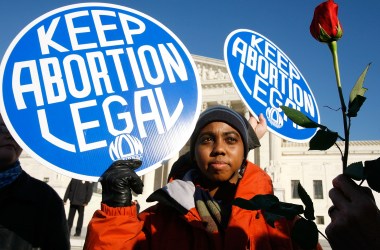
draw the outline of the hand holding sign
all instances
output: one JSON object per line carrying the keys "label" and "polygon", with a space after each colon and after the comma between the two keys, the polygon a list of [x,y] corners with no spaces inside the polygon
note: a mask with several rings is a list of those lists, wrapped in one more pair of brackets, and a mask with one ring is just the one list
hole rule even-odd
{"label": "hand holding sign", "polygon": [[131,190],[138,194],[141,194],[143,190],[143,183],[141,179],[137,176],[134,170],[141,166],[142,161],[135,159],[128,160],[120,160],[113,163],[101,176],[100,180],[102,187],[102,203],[103,203],[111,207],[118,207],[129,206],[131,205],[132,197]]}
{"label": "hand holding sign", "polygon": [[267,123],[265,118],[263,114],[260,114],[258,118],[258,120],[253,116],[250,114],[249,120],[248,120],[251,125],[253,128],[258,138],[259,139],[260,139],[264,136],[267,131]]}

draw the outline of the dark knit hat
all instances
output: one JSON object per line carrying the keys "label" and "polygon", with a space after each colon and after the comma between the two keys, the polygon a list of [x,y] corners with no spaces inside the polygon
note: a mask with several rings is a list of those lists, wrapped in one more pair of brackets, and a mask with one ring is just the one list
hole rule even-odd
{"label": "dark knit hat", "polygon": [[244,147],[244,156],[247,157],[247,155],[250,150],[261,146],[258,138],[252,127],[247,120],[240,114],[232,109],[225,106],[217,105],[219,106],[214,106],[207,109],[201,113],[199,118],[196,124],[196,126],[190,139],[190,153],[191,157],[194,157],[194,152],[196,140],[202,128],[208,124],[212,122],[217,122],[217,121],[226,123],[231,126],[238,131],[243,141]]}

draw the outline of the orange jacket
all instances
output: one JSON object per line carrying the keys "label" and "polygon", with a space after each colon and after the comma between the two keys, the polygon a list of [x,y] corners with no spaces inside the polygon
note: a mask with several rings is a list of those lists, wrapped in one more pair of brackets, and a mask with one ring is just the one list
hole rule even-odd
{"label": "orange jacket", "polygon": [[[177,195],[171,193],[166,200],[155,205],[138,214],[136,206],[113,208],[102,203],[101,210],[96,211],[89,224],[84,249],[155,249],[159,250],[168,249],[194,250],[225,249],[257,249],[261,250],[280,249],[288,250],[299,249],[290,238],[290,231],[292,222],[285,220],[277,221],[274,229],[266,223],[260,211],[252,211],[233,206],[228,226],[223,232],[213,234],[206,232],[196,208],[191,206],[191,202],[183,201],[184,195],[181,196],[181,192],[185,192],[187,187],[178,184],[173,190]],[[260,168],[252,163],[248,163],[244,174],[238,185],[235,197],[249,199],[258,194],[273,194],[272,182],[269,176]],[[170,189],[172,181],[167,188],[162,188],[159,192]]]}

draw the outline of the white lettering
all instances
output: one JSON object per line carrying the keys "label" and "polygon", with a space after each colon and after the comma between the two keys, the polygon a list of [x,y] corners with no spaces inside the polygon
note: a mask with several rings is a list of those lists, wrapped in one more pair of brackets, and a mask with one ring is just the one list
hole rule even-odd
{"label": "white lettering", "polygon": [[104,111],[105,119],[107,124],[108,130],[113,136],[116,136],[125,133],[130,133],[133,129],[133,124],[131,114],[128,112],[121,113],[117,114],[117,118],[120,120],[124,120],[126,124],[125,128],[123,130],[119,130],[115,128],[112,120],[112,115],[109,107],[111,103],[117,102],[123,106],[127,106],[127,102],[123,97],[119,96],[114,95],[114,96],[107,97],[104,101],[102,105]]}
{"label": "white lettering", "polygon": [[187,73],[186,68],[182,59],[175,47],[172,43],[168,43],[167,45],[170,50],[174,56],[176,58],[174,59],[166,48],[164,44],[159,44],[158,46],[164,65],[166,71],[168,75],[169,80],[170,84],[176,82],[173,72],[173,68],[178,76],[179,76],[180,80],[184,81],[188,80],[188,76]]}
{"label": "white lettering", "polygon": [[[12,77],[12,85],[14,97],[18,110],[27,108],[24,98],[23,94],[28,92],[32,92],[34,94],[34,98],[37,106],[43,106],[44,104],[38,73],[36,62],[35,60],[29,60],[31,61],[15,62]],[[24,69],[30,73],[31,82],[25,83],[21,81],[21,76]]]}
{"label": "white lettering", "polygon": [[[136,138],[128,134],[124,134],[119,136],[110,144],[109,151],[111,157],[114,161],[118,159],[128,159],[132,158],[138,154],[144,153],[143,152],[143,147],[141,142]],[[130,149],[127,152],[126,149]],[[127,145],[124,144],[126,143]]]}
{"label": "white lettering", "polygon": [[[66,100],[66,93],[65,88],[62,77],[62,73],[60,69],[59,64],[58,58],[54,57],[52,58],[48,58],[40,59],[40,63],[42,76],[46,94],[48,104],[58,103]],[[57,95],[54,90],[55,85],[57,92]],[[51,66],[51,71],[50,69]]]}
{"label": "white lettering", "polygon": [[294,100],[298,106],[303,107],[304,103],[303,105],[303,92],[300,86],[296,83],[295,82],[293,86],[294,88]]}
{"label": "white lettering", "polygon": [[144,86],[144,85],[140,71],[135,54],[134,53],[133,48],[126,48],[126,50],[128,57],[132,70],[137,88],[143,88]]}
{"label": "white lettering", "polygon": [[304,92],[304,97],[305,111],[311,115],[313,118],[315,115],[315,109],[314,104],[312,100],[312,96],[305,91]]}
{"label": "white lettering", "polygon": [[281,92],[282,94],[286,94],[286,84],[287,74],[286,74],[280,70],[280,71],[277,72],[280,74],[280,80],[281,78],[280,82],[281,82],[280,86]]}
{"label": "white lettering", "polygon": [[289,63],[289,78],[291,79],[295,79],[299,80],[300,78],[300,76],[295,66],[291,63]]}
{"label": "white lettering", "polygon": [[41,134],[43,138],[52,144],[58,147],[67,151],[75,153],[76,152],[75,147],[75,145],[66,142],[51,134],[48,123],[48,120],[46,115],[46,111],[43,109],[37,111],[38,119],[39,121]]}
{"label": "white lettering", "polygon": [[128,91],[129,88],[128,87],[127,81],[125,76],[120,58],[120,55],[124,53],[122,49],[115,49],[113,50],[108,50],[107,49],[106,54],[112,56],[116,71],[121,88],[122,91]]}
{"label": "white lettering", "polygon": [[[271,88],[270,91],[270,98],[269,102],[271,107],[280,107],[282,104],[283,103],[279,100],[282,100],[282,96],[280,92],[275,88]],[[278,98],[275,98],[275,94],[276,96]]]}
{"label": "white lettering", "polygon": [[105,33],[105,31],[108,31],[117,30],[117,26],[114,24],[110,24],[106,25],[102,24],[101,17],[101,16],[116,17],[116,13],[112,11],[102,10],[92,10],[91,12],[93,16],[95,27],[99,40],[100,46],[103,47],[112,46],[123,45],[125,41],[121,40],[115,40],[111,41],[107,40]]}
{"label": "white lettering", "polygon": [[278,68],[274,65],[271,63],[269,65],[269,75],[268,80],[270,84],[274,86],[278,89],[279,85],[278,87],[278,77],[279,79],[278,72]]}
{"label": "white lettering", "polygon": [[284,74],[287,76],[288,76],[288,70],[287,68],[283,68],[284,65],[286,67],[288,65],[289,61],[283,54],[280,50],[277,50],[277,66],[282,72]]}
{"label": "white lettering", "polygon": [[[157,52],[152,46],[146,45],[142,45],[138,50],[138,55],[140,59],[141,65],[145,79],[147,80],[147,82],[153,85],[157,85],[162,84],[165,78]],[[154,77],[151,71],[152,71],[155,70],[155,74],[156,76]],[[154,64],[149,66],[148,61],[152,63]],[[149,60],[146,60],[148,56]]]}
{"label": "white lettering", "polygon": [[[98,51],[99,52],[90,52],[86,54],[87,59],[89,67],[91,74],[92,83],[93,83],[96,95],[99,96],[103,95],[103,91],[101,86],[101,82],[100,80],[102,79],[106,88],[107,93],[114,93],[110,79],[109,75],[108,74],[107,65],[103,55],[102,52]],[[97,65],[99,65],[99,70],[97,66]]]}
{"label": "white lettering", "polygon": [[276,64],[274,60],[276,56],[277,55],[273,52],[276,52],[276,48],[271,44],[267,42],[265,42],[265,50],[264,55],[270,62],[270,63],[275,65]]}
{"label": "white lettering", "polygon": [[90,15],[88,11],[77,11],[79,12],[75,12],[67,14],[65,16],[66,23],[68,32],[72,47],[73,50],[82,50],[87,49],[96,48],[99,46],[95,43],[85,43],[81,44],[78,42],[77,35],[83,33],[89,33],[91,29],[87,26],[83,27],[75,27],[73,20],[77,18],[78,18]]}
{"label": "white lettering", "polygon": [[264,57],[260,55],[258,59],[258,67],[257,71],[263,79],[268,79],[269,71],[269,65],[268,61]]}
{"label": "white lettering", "polygon": [[249,46],[248,48],[247,59],[246,65],[251,69],[254,71],[256,71],[257,67],[257,61],[258,55],[257,51],[253,49],[253,48]]}
{"label": "white lettering", "polygon": [[53,36],[58,24],[60,17],[58,17],[54,19],[53,20],[49,27],[47,32],[45,32],[45,27],[43,26],[39,27],[37,30],[38,37],[42,55],[48,54],[50,53],[49,46],[55,49],[60,52],[66,52],[69,50],[52,40]]}
{"label": "white lettering", "polygon": [[[134,42],[132,36],[142,34],[145,30],[145,24],[140,20],[134,17],[121,13],[119,13],[119,16],[121,23],[122,28],[124,32],[127,44],[134,44]],[[132,27],[133,26],[137,26],[137,28],[133,28],[133,29],[130,27],[129,22],[133,23]]]}
{"label": "white lettering", "polygon": [[[72,54],[64,58],[63,63],[65,73],[66,77],[66,81],[68,86],[69,91],[72,96],[76,98],[84,98],[88,96],[90,94],[91,90],[91,86],[84,59],[78,55]],[[78,68],[79,72],[79,74],[77,74],[77,78],[74,77],[74,74],[72,68],[73,62],[75,62]],[[80,77],[82,81],[83,89],[79,91],[76,86],[80,84],[74,80]]]}
{"label": "white lettering", "polygon": [[260,48],[258,44],[262,42],[263,40],[263,38],[256,39],[256,38],[253,34],[251,38],[251,42],[250,47],[251,45],[254,49],[256,48],[258,52],[262,55],[263,53]]}
{"label": "white lettering", "polygon": [[[232,46],[232,55],[235,57],[237,57],[238,52],[241,56],[241,62],[244,63],[245,63],[246,58],[247,46],[247,45],[242,39],[238,38],[234,41],[234,42]],[[241,48],[239,47],[240,45],[241,47]]]}
{"label": "white lettering", "polygon": [[248,84],[245,80],[244,75],[244,68],[245,68],[243,63],[240,63],[239,66],[239,70],[238,74],[241,81],[242,81],[243,85],[248,93],[251,95],[252,94],[252,90],[250,88]]}
{"label": "white lettering", "polygon": [[[150,121],[154,121],[158,130],[159,135],[160,134],[164,133],[164,128],[162,123],[160,117],[158,109],[157,104],[155,101],[154,94],[152,90],[150,89],[146,89],[148,90],[143,90],[136,92],[135,93],[134,101],[135,101],[134,105],[137,122],[137,126],[140,134],[140,137],[143,138],[147,137],[146,131],[145,129],[144,122]],[[143,105],[142,103],[142,99],[147,97],[148,105]],[[141,109],[144,107],[150,107],[150,112],[145,112]]]}
{"label": "white lettering", "polygon": [[184,105],[183,104],[181,99],[179,100],[175,109],[173,113],[173,115],[170,115],[168,110],[167,107],[164,96],[163,97],[162,89],[160,88],[156,88],[155,90],[156,94],[162,113],[163,117],[165,122],[166,130],[170,130],[170,128],[174,126],[175,123],[178,119],[183,110]]}
{"label": "white lettering", "polygon": [[259,102],[265,107],[267,106],[267,104],[264,100],[259,97],[259,93],[263,94],[265,97],[267,94],[267,93],[264,89],[260,87],[260,83],[262,83],[267,86],[269,85],[265,80],[260,77],[261,76],[256,75],[253,90],[253,98],[257,100]]}
{"label": "white lettering", "polygon": [[78,103],[70,104],[70,107],[72,115],[75,130],[79,148],[80,152],[89,151],[95,149],[96,149],[108,146],[105,140],[94,142],[88,143],[86,142],[85,133],[86,130],[99,127],[100,125],[98,120],[95,120],[87,122],[82,122],[80,116],[80,110],[86,108],[92,107],[97,105],[96,100],[89,100],[91,101],[86,101]]}

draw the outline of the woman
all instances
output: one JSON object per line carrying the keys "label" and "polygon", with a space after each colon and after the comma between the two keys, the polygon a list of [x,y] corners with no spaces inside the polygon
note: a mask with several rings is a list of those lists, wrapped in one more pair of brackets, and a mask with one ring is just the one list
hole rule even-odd
{"label": "woman", "polygon": [[208,109],[201,114],[190,140],[190,152],[179,159],[173,168],[170,177],[170,182],[164,187],[154,192],[146,201],[156,201],[157,204],[138,214],[136,204],[131,201],[130,188],[138,192],[142,192],[142,184],[131,168],[140,166],[138,160],[127,162],[124,166],[129,164],[129,167],[121,168],[119,164],[113,164],[102,177],[103,192],[102,209],[96,212],[88,227],[85,249],[261,249],[299,249],[290,238],[290,232],[293,221],[281,220],[277,221],[274,228],[267,224],[260,210],[252,211],[243,209],[231,203],[236,198],[250,199],[259,194],[273,194],[272,182],[269,176],[259,167],[246,159],[249,150],[260,145],[257,137],[246,119],[233,110],[223,106],[216,106]]}

